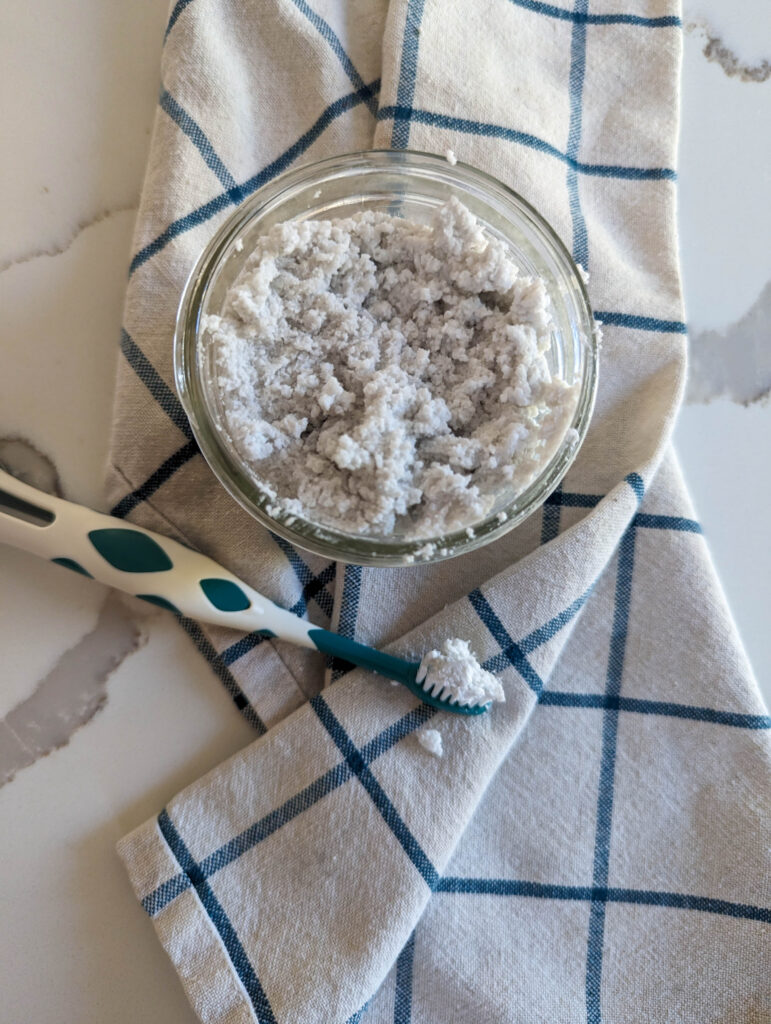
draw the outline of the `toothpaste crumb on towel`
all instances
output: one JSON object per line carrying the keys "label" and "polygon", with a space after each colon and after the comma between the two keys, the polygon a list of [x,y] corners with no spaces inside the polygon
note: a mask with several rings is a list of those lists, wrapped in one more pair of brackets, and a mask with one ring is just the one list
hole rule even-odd
{"label": "toothpaste crumb on towel", "polygon": [[578,390],[550,372],[547,357],[553,325],[545,282],[521,274],[507,247],[485,229],[455,197],[436,210],[428,225],[368,210],[345,219],[283,222],[261,237],[227,294],[220,314],[203,318],[214,356],[213,384],[227,436],[271,502],[271,508],[358,535],[433,538],[478,523],[491,513],[503,493],[509,500],[526,487],[560,446],[575,409]]}
{"label": "toothpaste crumb on towel", "polygon": [[422,747],[430,753],[437,757],[442,757],[443,753],[443,744],[441,735],[439,731],[432,728],[420,730],[416,735],[418,740]]}
{"label": "toothpaste crumb on towel", "polygon": [[417,678],[427,691],[435,695],[452,699],[462,704],[483,704],[493,701],[505,701],[504,691],[496,676],[482,668],[470,649],[468,642],[458,638],[452,638],[444,641],[439,650],[431,650],[421,660]]}

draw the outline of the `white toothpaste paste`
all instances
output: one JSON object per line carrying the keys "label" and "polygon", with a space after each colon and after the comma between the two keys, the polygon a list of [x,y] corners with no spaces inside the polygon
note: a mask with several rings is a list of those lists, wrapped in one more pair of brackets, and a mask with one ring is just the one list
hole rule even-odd
{"label": "white toothpaste paste", "polygon": [[552,324],[544,281],[521,275],[506,246],[483,229],[469,210],[454,198],[436,211],[429,225],[368,211],[341,220],[291,221],[274,227],[260,240],[226,296],[220,315],[208,315],[203,323],[215,351],[213,382],[226,433],[256,481],[270,497],[273,511],[298,516],[353,534],[427,539],[480,523],[504,494],[507,502],[526,487],[561,444],[575,410],[577,388],[550,374],[546,358]]}
{"label": "white toothpaste paste", "polygon": [[482,668],[472,653],[467,641],[457,638],[444,640],[440,649],[428,652],[421,660],[417,678],[427,691],[437,696],[454,700],[462,704],[483,704],[493,701],[505,701],[504,691],[496,676]]}
{"label": "white toothpaste paste", "polygon": [[437,757],[443,756],[443,746],[441,734],[438,730],[430,728],[420,730],[417,734],[418,741],[425,750]]}

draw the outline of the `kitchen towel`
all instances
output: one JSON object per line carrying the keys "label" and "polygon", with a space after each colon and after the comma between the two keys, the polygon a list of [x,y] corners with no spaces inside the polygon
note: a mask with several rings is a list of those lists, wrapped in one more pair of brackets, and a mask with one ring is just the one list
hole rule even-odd
{"label": "kitchen towel", "polygon": [[[131,260],[109,485],[114,512],[196,545],[284,605],[356,638],[415,653],[454,635],[465,637],[506,688],[507,703],[480,719],[465,720],[421,706],[403,689],[361,671],[335,672],[324,689],[324,665],[284,644],[183,624],[258,735],[253,744],[183,791],[118,845],[135,889],[204,1024],[280,1024],[536,1022],[747,1024],[769,1020],[769,720],[736,635],[668,443],[685,373],[685,338],[675,232],[675,178],[681,24],[676,0],[194,0],[178,0],[171,13],[162,60],[163,82]],[[382,570],[335,566],[277,541],[240,510],[215,481],[198,453],[172,385],[171,342],[176,305],[186,276],[208,237],[242,199],[290,165],[371,146],[453,152],[509,184],[543,212],[590,275],[590,298],[604,329],[599,393],[592,425],[575,466],[541,511],[493,546],[437,566]],[[415,735],[430,724],[443,735],[444,757],[431,756]]]}

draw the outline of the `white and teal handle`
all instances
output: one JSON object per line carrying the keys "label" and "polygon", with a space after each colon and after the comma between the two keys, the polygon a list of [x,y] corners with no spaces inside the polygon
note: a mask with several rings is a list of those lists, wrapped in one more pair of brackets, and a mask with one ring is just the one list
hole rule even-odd
{"label": "white and teal handle", "polygon": [[0,542],[27,551],[185,617],[246,632],[259,631],[311,649],[317,649],[403,683],[423,701],[441,709],[473,715],[485,712],[490,705],[461,705],[432,694],[418,682],[419,665],[385,653],[317,627],[272,602],[211,559],[171,539],[39,491],[0,469]]}

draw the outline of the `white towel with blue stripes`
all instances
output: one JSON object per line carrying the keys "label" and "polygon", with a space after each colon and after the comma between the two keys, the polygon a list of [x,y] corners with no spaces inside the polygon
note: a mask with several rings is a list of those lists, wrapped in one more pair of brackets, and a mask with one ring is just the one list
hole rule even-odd
{"label": "white towel with blue stripes", "polygon": [[[407,691],[357,670],[324,684],[324,666],[288,645],[185,626],[255,730],[256,742],[182,792],[119,843],[120,856],[201,1021],[207,1024],[408,1024],[477,1024],[481,1022],[758,1024],[771,1019],[769,956],[769,720],[734,629],[668,443],[684,380],[685,338],[675,235],[675,170],[681,25],[675,0],[181,0],[173,7],[162,62],[163,84],[137,226],[125,315],[110,487],[115,513],[171,533],[204,550],[284,605],[366,642],[416,650],[460,634],[500,676],[508,700],[480,719],[468,720],[420,706]],[[496,544],[438,566],[385,571],[336,566],[275,541],[226,496],[200,458],[173,388],[170,336],[181,286],[203,244],[238,202],[288,166],[370,146],[453,152],[515,188],[542,211],[590,274],[590,295],[604,330],[600,389],[592,426],[575,466],[541,511]],[[440,731],[445,755],[433,757],[415,735],[429,723]]]}

